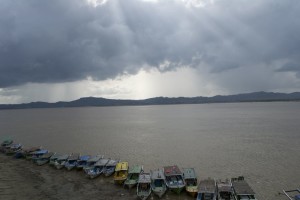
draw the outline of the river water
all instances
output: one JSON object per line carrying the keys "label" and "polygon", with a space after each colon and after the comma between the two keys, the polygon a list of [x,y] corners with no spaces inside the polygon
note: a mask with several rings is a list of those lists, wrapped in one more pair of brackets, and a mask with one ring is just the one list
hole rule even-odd
{"label": "river water", "polygon": [[219,179],[231,178],[243,175],[257,194],[258,199],[272,200],[287,199],[283,196],[278,194],[283,189],[294,189],[300,186],[300,102],[271,102],[267,103],[238,103],[183,105],[144,106],[100,107],[74,108],[42,109],[0,110],[0,140],[9,137],[21,143],[26,147],[40,145],[54,152],[67,153],[78,152],[82,154],[103,154],[107,157],[116,158],[126,161],[131,165],[136,164],[143,164],[145,171],[175,164],[181,167],[194,167],[200,180],[209,177]]}

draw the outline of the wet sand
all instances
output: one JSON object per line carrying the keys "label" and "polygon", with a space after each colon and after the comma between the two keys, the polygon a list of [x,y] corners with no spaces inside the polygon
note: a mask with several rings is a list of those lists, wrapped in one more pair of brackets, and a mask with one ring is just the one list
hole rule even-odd
{"label": "wet sand", "polygon": [[[105,199],[109,200],[111,199],[122,200],[137,199],[136,194],[136,188],[129,190],[114,184],[112,177],[99,177],[91,180],[86,177],[83,171],[79,171],[75,170],[69,171],[65,169],[58,170],[48,164],[42,166],[38,166],[31,162],[23,159],[14,159],[10,156],[6,156],[1,153],[0,156],[0,199],[13,200],[53,200],[70,199],[74,200],[95,199]],[[192,199],[184,193],[178,196],[169,192],[161,199],[179,199],[181,200]],[[149,199],[159,199],[152,194],[152,195]]]}

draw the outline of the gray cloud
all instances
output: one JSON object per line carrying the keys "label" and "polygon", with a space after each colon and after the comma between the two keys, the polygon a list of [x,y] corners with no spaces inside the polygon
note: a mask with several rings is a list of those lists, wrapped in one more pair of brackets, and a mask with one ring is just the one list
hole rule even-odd
{"label": "gray cloud", "polygon": [[[207,67],[210,72],[216,74],[239,68],[250,68],[254,66],[273,68],[275,73],[281,73],[287,67],[281,66],[281,71],[273,63],[300,63],[300,28],[299,24],[300,2],[293,0],[282,1],[278,0],[251,1],[243,0],[235,0],[231,1],[219,0],[202,7],[192,7],[184,5],[181,1],[162,1],[154,3],[137,0],[110,0],[102,6],[92,7],[83,0],[49,0],[44,1],[34,0],[21,1],[1,0],[0,5],[0,88],[10,87],[27,83],[45,83],[66,82],[80,80],[90,77],[96,80],[102,80],[126,73],[135,73],[145,66],[156,67],[162,71],[169,70],[182,66],[189,66],[197,68]],[[162,64],[168,62],[167,68],[161,68]]]}

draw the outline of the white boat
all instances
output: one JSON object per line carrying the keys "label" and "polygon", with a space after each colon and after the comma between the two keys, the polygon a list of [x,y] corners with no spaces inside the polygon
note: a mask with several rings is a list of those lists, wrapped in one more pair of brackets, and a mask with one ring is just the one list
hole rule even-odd
{"label": "white boat", "polygon": [[104,168],[103,173],[106,177],[110,176],[115,172],[115,168],[117,164],[118,162],[119,164],[119,160],[115,160],[111,159]]}
{"label": "white boat", "polygon": [[216,181],[213,179],[207,178],[209,179],[207,179],[200,181],[198,188],[197,200],[217,200],[217,190]]}
{"label": "white boat", "polygon": [[257,200],[255,196],[255,192],[253,190],[246,181],[245,181],[243,176],[239,176],[238,178],[232,178],[231,180],[234,194],[235,200]]}
{"label": "white boat", "polygon": [[218,196],[218,200],[234,200],[234,195],[231,181],[227,179],[227,180],[224,181],[220,180],[217,181]]}
{"label": "white boat", "polygon": [[151,192],[151,181],[150,174],[148,173],[141,173],[139,176],[137,188],[137,195],[141,200],[145,200],[150,196]]}
{"label": "white boat", "polygon": [[97,177],[101,175],[102,174],[104,169],[106,165],[109,161],[111,159],[107,159],[103,158],[101,159],[94,164],[94,166],[90,168],[86,171],[87,175],[88,176],[92,179]]}
{"label": "white boat", "polygon": [[166,193],[167,189],[166,183],[166,179],[162,169],[159,169],[155,170],[150,170],[151,180],[151,188],[154,194],[155,194],[160,198]]}
{"label": "white boat", "polygon": [[5,150],[6,155],[14,155],[22,150],[22,145],[19,143],[14,143],[8,146],[7,147]]}
{"label": "white boat", "polygon": [[68,169],[66,170],[70,170],[74,168],[75,166],[76,168],[77,161],[79,158],[80,154],[78,153],[74,153],[70,155],[65,163],[65,167]]}
{"label": "white boat", "polygon": [[174,192],[178,194],[180,194],[182,190],[183,190],[185,186],[185,182],[183,177],[183,173],[180,170],[177,165],[173,165],[175,166],[167,166],[163,168],[164,170],[164,174],[166,178],[166,183],[168,188]]}
{"label": "white boat", "polygon": [[57,159],[54,163],[54,166],[58,169],[62,169],[64,167],[67,160],[69,156],[68,154],[63,154],[65,155],[62,155],[59,157]]}

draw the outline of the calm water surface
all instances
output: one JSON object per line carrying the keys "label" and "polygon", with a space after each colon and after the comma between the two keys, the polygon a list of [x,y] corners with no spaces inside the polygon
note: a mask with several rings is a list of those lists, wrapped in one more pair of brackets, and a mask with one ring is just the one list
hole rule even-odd
{"label": "calm water surface", "polygon": [[[41,145],[50,150],[64,153],[79,152],[83,154],[103,154],[107,157],[118,158],[127,161],[131,164],[143,164],[146,171],[168,165],[176,164],[182,167],[194,167],[200,179],[209,177],[222,179],[244,175],[261,200],[278,200],[287,198],[277,194],[284,189],[292,189],[300,186],[300,102],[273,102],[271,103],[239,103],[217,104],[188,105],[146,106],[118,107],[102,107],[47,109],[5,110],[0,110],[0,139],[9,136],[27,146]],[[187,199],[182,196],[177,199]]]}

